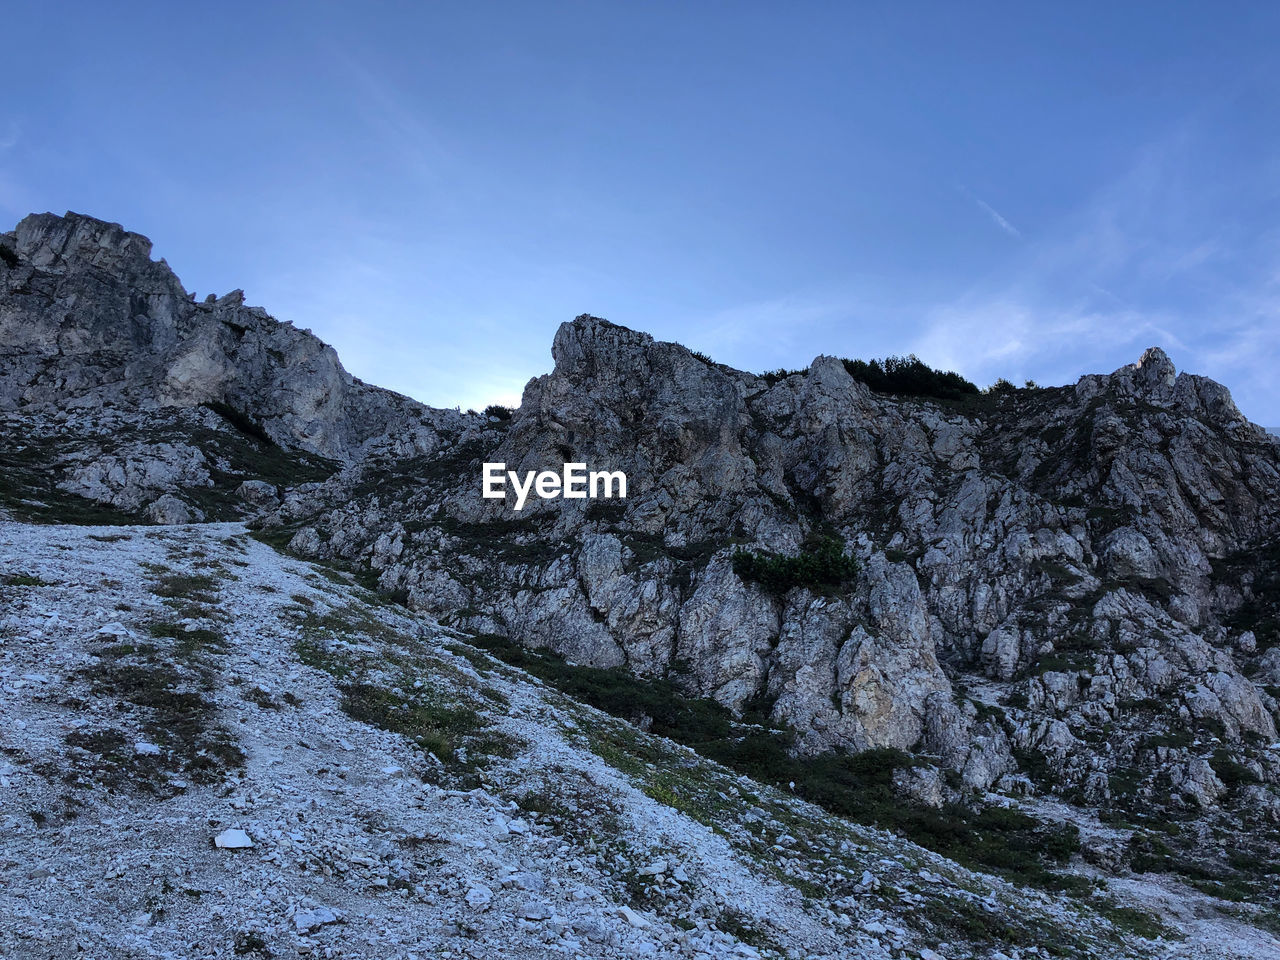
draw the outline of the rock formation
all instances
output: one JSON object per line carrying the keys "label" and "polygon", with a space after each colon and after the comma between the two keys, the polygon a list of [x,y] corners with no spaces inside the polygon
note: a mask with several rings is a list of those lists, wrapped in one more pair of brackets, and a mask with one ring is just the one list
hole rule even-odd
{"label": "rock formation", "polygon": [[[30,216],[1,240],[14,254],[0,263],[0,413],[57,467],[59,489],[164,523],[249,514],[297,555],[372,572],[383,592],[457,629],[551,650],[575,663],[671,680],[687,693],[794,730],[802,754],[890,747],[914,753],[935,775],[915,777],[917,797],[936,806],[991,792],[1061,798],[1109,817],[1181,823],[1164,865],[1198,862],[1210,885],[1234,882],[1243,867],[1215,861],[1214,827],[1236,829],[1239,858],[1272,861],[1280,847],[1280,525],[1280,439],[1244,419],[1221,384],[1182,372],[1156,347],[1133,364],[1062,387],[997,390],[947,399],[874,393],[845,360],[819,355],[805,371],[754,376],[593,316],[563,324],[552,343],[553,372],[530,381],[510,418],[434,410],[351,378],[321,341],[244,304],[240,292],[196,304],[142,236],[72,214]],[[481,464],[495,460],[524,472],[579,462],[628,474],[627,500],[531,500],[522,512],[480,496]],[[858,563],[852,579],[772,590],[735,572],[735,551],[795,557],[833,540]],[[108,443],[101,434],[122,422],[147,427]],[[1087,850],[1097,862],[1125,860],[1134,850]],[[267,450],[274,468],[254,468]]]}

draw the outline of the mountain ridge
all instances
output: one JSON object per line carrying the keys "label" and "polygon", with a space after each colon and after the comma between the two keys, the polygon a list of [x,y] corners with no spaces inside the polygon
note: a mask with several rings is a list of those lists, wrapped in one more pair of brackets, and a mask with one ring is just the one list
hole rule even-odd
{"label": "mountain ridge", "polygon": [[[745,744],[753,722],[792,739],[801,791],[831,796],[803,778],[852,754],[883,757],[904,805],[980,820],[1004,805],[1060,821],[1065,803],[1083,825],[1081,861],[1112,876],[1162,876],[1273,911],[1280,842],[1280,441],[1242,416],[1223,385],[1177,369],[1158,347],[1110,374],[1087,374],[1070,386],[1011,388],[940,398],[875,393],[842,359],[819,355],[806,370],[759,375],[731,369],[685,348],[586,314],[560,326],[552,343],[553,370],[529,381],[510,416],[433,409],[350,378],[328,346],[245,305],[239,293],[197,305],[139,236],[92,218],[33,215],[10,234],[16,262],[0,261],[0,429],[16,441],[3,503],[17,519],[48,519],[98,505],[163,522],[249,518],[263,538],[295,555],[355,572],[409,610],[581,691],[628,676],[725,711]],[[573,461],[628,473],[626,501],[531,500],[520,514],[480,495],[481,464],[492,460],[525,472]],[[770,588],[753,579],[740,556],[803,558],[832,545],[848,559],[850,574]],[[614,706],[627,721],[653,725],[655,707]],[[730,750],[738,772],[767,773]]]}

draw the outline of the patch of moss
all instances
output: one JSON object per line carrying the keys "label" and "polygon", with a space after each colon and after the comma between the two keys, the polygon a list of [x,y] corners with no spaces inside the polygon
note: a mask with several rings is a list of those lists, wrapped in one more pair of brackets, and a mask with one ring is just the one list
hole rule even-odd
{"label": "patch of moss", "polygon": [[5,585],[11,587],[40,587],[53,585],[36,575],[20,573],[8,575],[4,580]]}

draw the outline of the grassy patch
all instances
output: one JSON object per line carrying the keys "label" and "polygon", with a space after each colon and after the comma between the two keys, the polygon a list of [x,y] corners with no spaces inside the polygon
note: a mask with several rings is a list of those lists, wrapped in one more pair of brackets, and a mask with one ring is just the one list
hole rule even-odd
{"label": "grassy patch", "polygon": [[161,749],[158,754],[138,753],[121,735],[112,731],[76,731],[66,737],[67,743],[95,757],[88,770],[93,779],[112,789],[134,787],[162,795],[173,792],[170,775],[180,774],[202,784],[220,782],[227,771],[242,766],[245,759],[231,734],[216,723],[216,709],[206,695],[207,678],[198,670],[191,670],[142,649],[118,656],[115,651],[84,672],[96,697],[110,697],[122,702],[138,722],[143,736]]}
{"label": "grassy patch", "polygon": [[[498,635],[476,637],[474,643],[582,702],[685,745],[739,773],[782,788],[852,821],[884,827],[966,865],[991,870],[1049,889],[1060,890],[1078,886],[1071,877],[1055,871],[1078,847],[1078,835],[1071,825],[1047,825],[1014,811],[992,808],[974,810],[957,805],[941,810],[909,805],[893,790],[893,771],[916,762],[904,752],[892,749],[798,757],[792,754],[792,732],[738,719],[715,701],[687,698],[670,681],[639,679],[623,671],[574,666],[548,652],[526,649]],[[705,822],[714,821],[715,804],[697,797],[668,772],[681,762],[636,732],[602,728],[589,731],[589,745],[596,754],[623,772],[642,779],[648,795]]]}
{"label": "grassy patch", "polygon": [[370,683],[349,683],[339,687],[343,695],[342,709],[354,719],[404,735],[443,761],[453,761],[463,738],[481,726],[478,715],[470,708],[433,702],[425,697],[409,697]]}
{"label": "grassy patch", "polygon": [[203,574],[185,574],[172,572],[163,574],[153,588],[153,593],[159,597],[203,604],[217,604],[216,592],[218,583],[216,578]]}
{"label": "grassy patch", "polygon": [[6,586],[15,587],[40,587],[53,585],[36,575],[20,573],[6,576],[4,582]]}

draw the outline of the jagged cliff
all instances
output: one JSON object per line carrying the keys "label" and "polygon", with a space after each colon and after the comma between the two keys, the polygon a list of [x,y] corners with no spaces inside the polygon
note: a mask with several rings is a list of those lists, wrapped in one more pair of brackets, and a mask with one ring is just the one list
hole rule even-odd
{"label": "jagged cliff", "polygon": [[275,443],[330,457],[352,457],[370,440],[394,432],[403,449],[429,443],[432,410],[400,395],[362,383],[343,370],[334,350],[309,333],[272,319],[263,309],[245,306],[242,290],[196,303],[164,261],[151,261],[151,241],[114,224],[70,213],[30,215],[1,238],[13,262],[0,263],[4,294],[0,306],[0,410],[38,411],[122,407],[146,411],[221,403],[248,414]]}
{"label": "jagged cliff", "polygon": [[[1085,853],[1097,863],[1179,871],[1218,893],[1273,886],[1280,841],[1280,632],[1280,441],[1241,416],[1224,386],[1184,372],[1153,347],[1137,363],[1066,386],[999,391],[947,400],[875,394],[838,358],[820,356],[804,371],[757,377],[591,316],[562,325],[553,342],[553,372],[531,381],[510,418],[433,410],[351,379],[329,347],[231,296],[198,305],[141,237],[89,218],[37,215],[1,239],[14,251],[0,266],[0,409],[66,491],[160,518],[249,514],[296,554],[373,571],[383,591],[455,628],[553,650],[574,662],[671,680],[684,691],[793,730],[801,753],[897,747],[920,758],[898,784],[922,804],[965,803],[988,793],[1071,802],[1083,817],[1137,825],[1125,841],[1100,840]],[[628,474],[626,501],[532,500],[521,513],[479,495],[482,462],[536,471],[575,461]],[[735,549],[799,555],[820,538],[842,541],[858,570],[847,582],[770,590],[734,572]],[[101,424],[145,424],[122,447]],[[266,449],[274,466],[268,477],[254,473]],[[9,498],[19,515],[31,496]]]}

